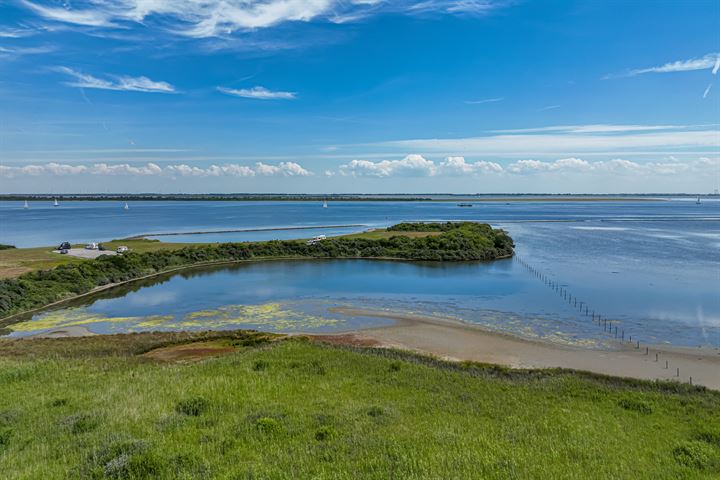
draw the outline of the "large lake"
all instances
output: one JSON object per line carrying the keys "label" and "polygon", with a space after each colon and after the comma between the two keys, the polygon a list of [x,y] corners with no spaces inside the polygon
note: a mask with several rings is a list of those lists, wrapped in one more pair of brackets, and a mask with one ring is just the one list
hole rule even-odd
{"label": "large lake", "polygon": [[[481,220],[508,230],[517,243],[517,255],[554,280],[564,284],[572,294],[642,342],[720,347],[720,202],[708,200],[697,206],[693,201],[673,199],[656,201],[608,202],[480,202],[471,208],[458,207],[454,202],[333,202],[324,210],[319,203],[289,202],[135,202],[124,212],[119,202],[67,202],[56,208],[45,202],[32,202],[26,211],[18,202],[0,202],[0,242],[24,246],[53,245],[65,240],[73,242],[100,241],[140,234],[305,226],[312,230],[272,230],[201,235],[162,236],[163,241],[239,241],[313,236],[324,225],[362,225],[328,230],[327,234],[343,233],[410,220]],[[384,319],[344,316],[335,306],[410,312],[449,317],[483,325],[490,329],[560,342],[601,346],[607,338],[602,329],[514,260],[461,264],[422,264],[347,260],[247,264],[205,271],[192,271],[100,295],[82,304],[36,315],[15,334],[25,334],[58,325],[82,325],[99,332],[173,328],[226,328],[249,327],[280,331],[334,331],[388,323]]]}

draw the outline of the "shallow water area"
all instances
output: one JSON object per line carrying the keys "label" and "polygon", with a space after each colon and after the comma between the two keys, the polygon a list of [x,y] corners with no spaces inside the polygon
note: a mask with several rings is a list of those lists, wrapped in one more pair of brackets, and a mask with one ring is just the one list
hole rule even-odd
{"label": "shallow water area", "polygon": [[[0,243],[50,244],[50,239],[77,241],[102,240],[146,233],[294,227],[303,226],[310,230],[271,230],[157,237],[164,241],[239,241],[278,238],[304,238],[318,234],[338,234],[410,220],[480,220],[508,230],[517,243],[517,259],[483,263],[421,263],[353,260],[250,263],[202,270],[195,269],[136,283],[98,294],[53,311],[37,313],[29,322],[12,326],[15,335],[27,335],[57,326],[81,324],[98,333],[155,329],[251,328],[285,332],[335,332],[390,324],[391,320],[373,317],[351,317],[334,312],[335,307],[411,313],[472,323],[491,330],[571,345],[603,347],[615,339],[590,317],[591,310],[612,321],[613,328],[644,343],[720,347],[720,202],[709,200],[698,206],[686,198],[651,201],[605,202],[476,202],[472,208],[460,208],[453,202],[331,202],[328,208],[308,202],[134,202],[126,213],[113,202],[67,202],[57,209],[32,204],[26,212],[9,202],[0,202]],[[563,298],[547,281],[560,286],[588,308],[588,314]],[[542,272],[545,282],[530,274],[521,261]],[[325,231],[323,225],[363,225]]]}

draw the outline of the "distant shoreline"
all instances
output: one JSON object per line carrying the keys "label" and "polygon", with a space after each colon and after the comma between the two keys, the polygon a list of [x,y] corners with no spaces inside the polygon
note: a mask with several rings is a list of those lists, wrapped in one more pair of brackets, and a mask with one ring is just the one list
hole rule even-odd
{"label": "distant shoreline", "polygon": [[671,198],[720,198],[720,196],[711,194],[684,193],[666,194],[659,193],[653,194],[502,194],[335,194],[331,195],[307,194],[121,194],[44,194],[10,194],[0,195],[0,201],[52,201],[56,199],[61,202],[88,201],[143,201],[147,202],[160,201],[216,201],[277,202],[433,202],[528,202],[536,201],[581,202],[608,201],[661,201]]}
{"label": "distant shoreline", "polygon": [[132,240],[141,239],[145,239],[149,237],[166,236],[197,235],[231,233],[264,232],[262,231],[281,231],[304,230],[318,230],[323,229],[346,228],[367,227],[367,225],[361,224],[351,224],[347,225],[331,225],[309,226],[300,226],[280,227],[262,228],[240,229],[229,229],[223,230],[201,231],[179,232],[149,233],[128,237],[126,238]]}

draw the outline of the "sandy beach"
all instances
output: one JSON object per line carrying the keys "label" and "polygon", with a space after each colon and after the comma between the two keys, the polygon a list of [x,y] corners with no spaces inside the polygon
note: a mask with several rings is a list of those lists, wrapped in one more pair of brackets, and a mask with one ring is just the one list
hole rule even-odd
{"label": "sandy beach", "polygon": [[339,334],[318,336],[331,342],[372,345],[411,350],[453,360],[466,360],[504,365],[516,368],[546,368],[557,367],[588,371],[615,376],[655,380],[668,380],[688,383],[692,376],[692,383],[720,390],[720,350],[707,348],[682,348],[659,346],[650,346],[647,355],[644,345],[639,350],[628,344],[618,343],[611,351],[558,345],[540,341],[528,340],[513,336],[490,332],[479,327],[447,319],[391,312],[359,309],[337,309],[338,314],[394,319],[395,324],[385,327],[359,330]]}

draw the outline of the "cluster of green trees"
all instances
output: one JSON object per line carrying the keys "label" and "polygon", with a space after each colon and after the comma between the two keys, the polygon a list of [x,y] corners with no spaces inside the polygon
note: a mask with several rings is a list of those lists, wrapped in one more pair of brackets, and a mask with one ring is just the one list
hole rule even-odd
{"label": "cluster of green trees", "polygon": [[431,231],[439,225],[444,229],[440,235],[415,237],[399,235],[381,239],[336,237],[309,245],[302,241],[289,240],[252,243],[230,243],[187,247],[174,250],[163,250],[141,253],[129,253],[119,256],[102,256],[94,260],[62,265],[53,269],[31,272],[14,279],[0,279],[0,318],[42,306],[87,292],[97,287],[130,280],[176,268],[206,263],[271,258],[393,258],[413,260],[446,261],[489,260],[512,255],[513,241],[504,231],[492,229],[489,225],[465,222],[444,224],[402,224],[391,228],[404,231]]}

